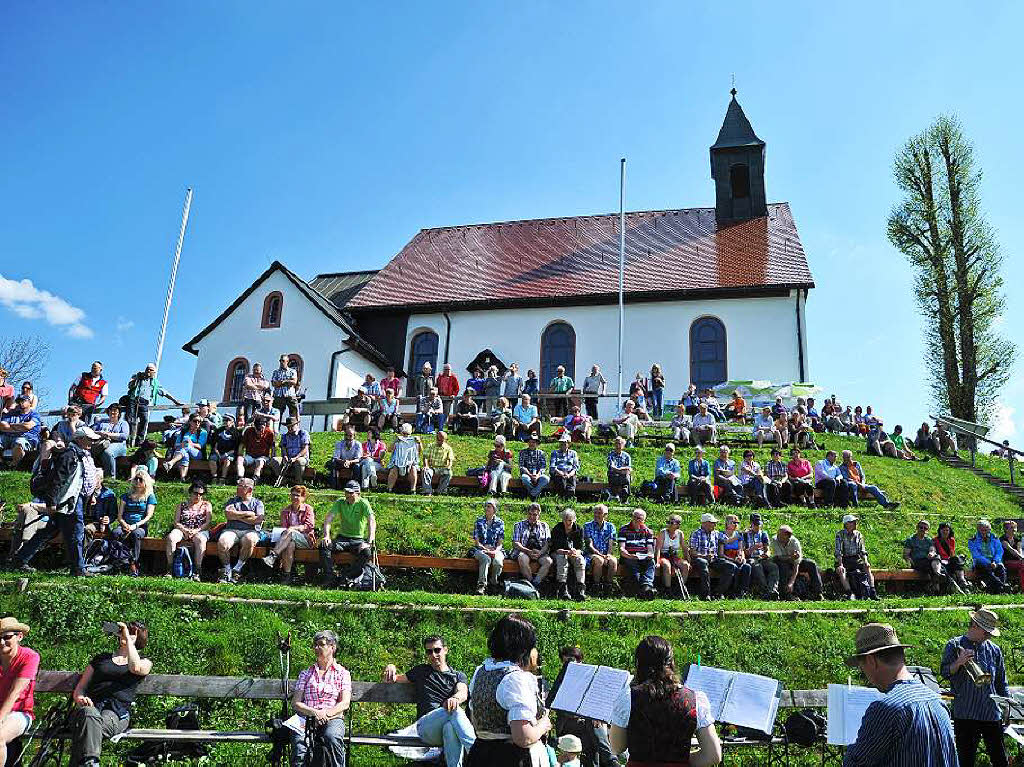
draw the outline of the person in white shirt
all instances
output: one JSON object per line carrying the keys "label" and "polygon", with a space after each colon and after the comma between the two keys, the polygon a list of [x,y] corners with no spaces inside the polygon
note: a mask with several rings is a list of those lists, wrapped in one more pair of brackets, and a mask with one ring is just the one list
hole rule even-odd
{"label": "person in white shirt", "polygon": [[698,413],[693,416],[693,422],[691,434],[691,442],[694,438],[698,444],[703,444],[707,443],[716,444],[717,440],[717,422],[714,416],[709,413],[707,402],[701,402],[698,407]]}
{"label": "person in white shirt", "polygon": [[783,439],[773,420],[770,408],[766,406],[755,416],[753,434],[757,441],[759,448],[762,447],[765,440],[775,440],[780,449],[783,447]]}

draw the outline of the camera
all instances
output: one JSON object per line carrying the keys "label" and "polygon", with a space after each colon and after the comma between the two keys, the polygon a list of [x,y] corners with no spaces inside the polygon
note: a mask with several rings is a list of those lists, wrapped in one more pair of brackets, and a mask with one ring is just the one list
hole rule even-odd
{"label": "camera", "polygon": [[117,635],[121,632],[117,623],[112,621],[103,621],[101,625],[102,630],[105,634],[113,636]]}

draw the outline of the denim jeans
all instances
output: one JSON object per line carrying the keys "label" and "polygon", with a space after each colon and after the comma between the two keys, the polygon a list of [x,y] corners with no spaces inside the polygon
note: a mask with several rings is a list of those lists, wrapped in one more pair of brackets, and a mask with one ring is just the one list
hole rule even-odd
{"label": "denim jeans", "polygon": [[663,411],[663,397],[664,389],[656,388],[652,388],[649,393],[653,411],[652,415],[656,418],[661,418]]}
{"label": "denim jeans", "polygon": [[649,557],[642,559],[632,559],[623,557],[621,561],[639,585],[646,587],[652,587],[654,582],[655,568],[653,558]]}
{"label": "denim jeans", "polygon": [[137,445],[146,439],[148,429],[149,417],[149,401],[136,398],[129,399],[128,412],[126,418],[130,425],[129,436],[129,441],[133,445]]}
{"label": "denim jeans", "polygon": [[524,473],[519,476],[524,490],[531,500],[535,500],[539,497],[550,481],[550,477],[546,474],[542,474],[535,480],[531,480],[527,474]]}
{"label": "denim jeans", "polygon": [[103,450],[100,456],[101,464],[105,474],[108,477],[116,477],[116,459],[127,455],[127,442],[123,441],[121,442],[113,442]]}
{"label": "denim jeans", "polygon": [[69,514],[56,513],[51,514],[45,527],[38,530],[16,553],[13,558],[18,565],[28,563],[43,545],[60,533],[64,542],[69,569],[72,574],[79,574],[84,568],[83,548],[84,532],[83,505],[79,496],[74,512]]}
{"label": "denim jeans", "polygon": [[476,739],[474,727],[461,707],[450,713],[443,708],[438,708],[423,716],[416,722],[417,734],[426,743],[433,746],[443,746],[446,767],[461,767],[463,753],[469,751]]}
{"label": "denim jeans", "polygon": [[[316,760],[318,767],[345,767],[344,721],[341,717],[327,721],[322,734],[323,744],[323,760]],[[291,731],[292,745],[292,767],[302,767],[306,754],[305,736]],[[311,724],[308,720],[307,725]]]}

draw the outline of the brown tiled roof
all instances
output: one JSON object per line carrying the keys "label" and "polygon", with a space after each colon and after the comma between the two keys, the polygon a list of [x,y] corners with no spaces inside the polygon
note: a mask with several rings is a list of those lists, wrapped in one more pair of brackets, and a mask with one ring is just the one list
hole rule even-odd
{"label": "brown tiled roof", "polygon": [[[382,307],[435,308],[563,303],[601,303],[617,296],[619,249],[618,215],[604,215],[520,221],[422,230],[346,304],[348,310]],[[636,212],[626,214],[626,259],[624,289],[630,300],[654,300],[706,295],[738,295],[815,285],[787,202],[768,205],[768,216],[719,228],[713,208]]]}

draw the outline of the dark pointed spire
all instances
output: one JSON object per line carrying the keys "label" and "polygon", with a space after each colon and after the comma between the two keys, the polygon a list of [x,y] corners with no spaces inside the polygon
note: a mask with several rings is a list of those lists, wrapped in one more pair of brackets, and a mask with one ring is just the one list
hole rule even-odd
{"label": "dark pointed spire", "polygon": [[730,92],[732,97],[716,142],[711,148],[713,149],[733,147],[756,146],[764,146],[764,142],[755,134],[750,123],[736,99],[736,90],[734,86]]}

